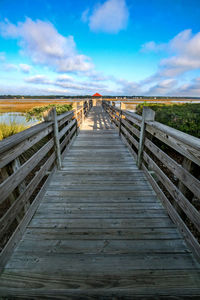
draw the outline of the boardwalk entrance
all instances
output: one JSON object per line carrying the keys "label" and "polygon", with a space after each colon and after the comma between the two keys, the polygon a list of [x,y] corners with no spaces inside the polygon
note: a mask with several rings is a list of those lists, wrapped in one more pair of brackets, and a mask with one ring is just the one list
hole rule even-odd
{"label": "boardwalk entrance", "polygon": [[119,137],[117,132],[110,122],[108,116],[100,107],[93,107],[78,136],[65,157],[62,164],[62,170],[56,171],[46,191],[44,198],[28,226],[23,238],[15,250],[0,279],[0,295],[23,299],[75,299],[93,299],[97,297],[104,299],[173,299],[199,299],[200,295],[200,269],[179,233],[160,203],[142,171],[138,169],[128,150]]}

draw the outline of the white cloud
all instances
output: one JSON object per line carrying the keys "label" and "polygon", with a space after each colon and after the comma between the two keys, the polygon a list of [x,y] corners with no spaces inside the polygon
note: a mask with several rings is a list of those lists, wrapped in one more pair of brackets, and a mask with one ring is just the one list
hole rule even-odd
{"label": "white cloud", "polygon": [[65,81],[70,81],[70,82],[74,81],[74,78],[68,75],[64,74],[65,75],[61,75],[57,76],[57,81],[62,81],[60,82]]}
{"label": "white cloud", "polygon": [[141,49],[140,51],[145,53],[152,52],[158,52],[162,51],[166,49],[166,44],[162,43],[161,44],[157,44],[153,41],[149,41],[151,42],[148,42],[142,45]]}
{"label": "white cloud", "polygon": [[170,54],[172,53],[173,55],[165,59],[161,60],[159,73],[161,76],[172,77],[176,76],[195,69],[200,69],[200,31],[196,34],[192,34],[192,31],[189,29],[181,32],[170,41],[167,45],[168,50]]}
{"label": "white cloud", "polygon": [[177,80],[170,78],[172,79],[167,79],[160,81],[160,82],[149,89],[148,92],[149,95],[169,95],[170,92],[175,88],[176,88],[178,82],[177,81]]}
{"label": "white cloud", "polygon": [[40,84],[52,84],[52,81],[48,79],[45,75],[41,75],[39,74],[37,75],[25,78],[25,81],[29,83]]}
{"label": "white cloud", "polygon": [[129,81],[124,79],[115,79],[115,83],[116,83],[118,87],[120,84],[120,88],[119,90],[122,95],[136,95],[141,93],[141,86],[142,88],[141,84],[133,81]]}
{"label": "white cloud", "polygon": [[30,65],[24,64],[19,64],[19,66],[22,72],[27,73],[29,73],[32,67]]}
{"label": "white cloud", "polygon": [[81,18],[86,20],[89,19],[89,26],[92,31],[99,32],[113,33],[117,33],[121,30],[126,28],[128,22],[129,14],[128,8],[125,0],[108,0],[102,4],[99,4],[94,10],[92,14],[88,17],[88,11],[86,14],[86,10],[83,14]]}
{"label": "white cloud", "polygon": [[15,64],[10,63],[6,63],[2,66],[4,66],[4,70],[9,71],[17,71],[18,70],[18,66]]}
{"label": "white cloud", "polygon": [[93,66],[89,58],[84,55],[78,54],[74,40],[73,36],[65,37],[58,33],[54,26],[50,22],[46,22],[39,20],[33,21],[28,17],[24,23],[20,22],[16,25],[13,24],[7,21],[5,23],[1,23],[1,32],[4,37],[16,38],[20,40],[19,44],[24,52],[29,55],[33,62],[36,63],[46,65],[53,68],[59,72],[74,72],[79,71],[84,72],[92,69]]}
{"label": "white cloud", "polygon": [[61,75],[54,79],[50,79],[46,76],[41,74],[37,74],[37,75],[29,77],[24,78],[24,81],[30,84],[42,85],[46,86],[47,85],[51,85],[53,90],[55,87],[60,89],[61,88],[65,90],[66,92],[66,88],[69,92],[74,92],[72,93],[78,92],[82,94],[94,93],[96,91],[100,91],[104,90],[105,91],[107,90],[107,86],[104,84],[100,83],[96,83],[85,81],[81,81],[70,76],[66,75]]}

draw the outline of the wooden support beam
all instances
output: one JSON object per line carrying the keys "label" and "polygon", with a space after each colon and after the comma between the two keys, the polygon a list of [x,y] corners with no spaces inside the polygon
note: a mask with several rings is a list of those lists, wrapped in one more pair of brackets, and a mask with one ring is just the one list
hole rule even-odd
{"label": "wooden support beam", "polygon": [[59,135],[58,128],[57,115],[55,106],[52,110],[52,119],[54,126],[53,125],[54,129],[54,145],[56,156],[56,161],[57,167],[60,171],[61,167],[61,153],[60,146]]}
{"label": "wooden support beam", "polygon": [[142,160],[143,148],[144,148],[145,130],[146,125],[145,122],[148,121],[154,121],[155,117],[155,111],[147,107],[143,107],[142,122],[140,133],[139,147],[138,151],[137,164],[138,168],[141,168]]}

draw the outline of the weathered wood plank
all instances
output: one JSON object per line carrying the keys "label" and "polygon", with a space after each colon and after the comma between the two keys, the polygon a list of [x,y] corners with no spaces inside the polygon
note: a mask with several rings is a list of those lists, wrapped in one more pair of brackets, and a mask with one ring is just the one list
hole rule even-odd
{"label": "weathered wood plank", "polygon": [[[106,190],[108,191],[98,191],[92,190],[94,191],[80,190],[73,190],[69,191],[67,190],[59,191],[53,190],[49,190],[46,192],[46,196],[51,196],[70,197],[80,197],[85,198],[83,197],[91,198],[91,196],[94,200],[97,197],[105,198],[105,197],[109,198],[113,197],[120,197],[119,195],[119,191],[115,191],[114,188],[112,191]],[[155,195],[155,192],[149,189],[150,190],[139,190],[137,189],[136,191],[132,190],[133,191],[123,191],[123,197],[130,197],[130,198],[134,196],[150,196]]]}
{"label": "weathered wood plank", "polygon": [[18,185],[33,169],[49,151],[53,146],[53,139],[52,139],[48,142],[39,150],[26,162],[14,173],[3,182],[0,186],[0,192],[1,196],[0,203],[2,203],[9,195]]}
{"label": "weathered wood plank", "polygon": [[146,130],[154,136],[180,153],[184,156],[191,160],[195,163],[200,166],[200,144],[199,139],[196,138],[177,130],[157,122],[153,122],[151,125],[151,122],[147,122],[146,129]]}
{"label": "weathered wood plank", "polygon": [[55,196],[45,195],[44,198],[43,202],[64,203],[111,203],[133,203],[137,202],[142,203],[159,203],[155,195],[140,195],[136,194],[136,195],[125,196],[117,194],[116,196],[108,195],[103,197],[96,195],[97,196],[88,194],[81,196],[72,194],[70,197],[70,195],[60,196]]}
{"label": "weathered wood plank", "polygon": [[135,228],[125,229],[121,228],[121,229],[115,228],[117,229],[109,228],[58,228],[60,229],[54,228],[40,228],[34,227],[36,228],[29,227],[24,235],[24,239],[32,240],[36,241],[45,240],[74,240],[72,239],[79,240],[93,240],[93,239],[97,240],[101,239],[106,240],[106,239],[113,240],[157,240],[174,240],[182,239],[178,231],[173,227],[156,227],[155,223],[153,228]]}
{"label": "weathered wood plank", "polygon": [[16,216],[17,215],[19,214],[23,207],[25,201],[30,198],[30,197],[36,188],[39,183],[43,178],[46,174],[46,173],[49,169],[53,163],[55,159],[55,153],[53,153],[39,171],[34,177],[20,196],[15,201],[12,205],[2,217],[0,220],[0,236],[2,236],[12,223]]}
{"label": "weathered wood plank", "polygon": [[100,255],[102,254],[71,254],[61,253],[57,254],[48,252],[49,253],[31,254],[22,255],[18,252],[15,252],[5,268],[7,270],[11,269],[16,270],[27,270],[29,273],[40,272],[44,274],[54,274],[58,272],[61,274],[69,274],[69,272],[85,272],[85,274],[97,274],[106,273],[112,275],[115,273],[122,274],[136,270],[150,270],[162,270],[163,268],[166,270],[182,270],[199,269],[197,263],[189,253],[179,253],[178,255],[173,253],[164,253],[154,254],[148,253],[148,255],[140,254],[112,255],[106,254]]}
{"label": "weathered wood plank", "polygon": [[183,235],[187,243],[192,250],[197,260],[200,261],[200,246],[198,242],[189,229],[181,218],[176,211],[168,199],[152,176],[149,173],[147,169],[143,163],[142,167],[150,181],[160,200],[161,200],[169,215],[180,231]]}
{"label": "weathered wood plank", "polygon": [[157,209],[163,209],[162,205],[158,202],[142,203],[138,202],[132,203],[134,202],[128,203],[123,203],[125,202],[117,203],[109,203],[111,202],[106,203],[93,202],[94,203],[88,202],[90,203],[83,202],[85,203],[79,202],[73,203],[73,200],[71,203],[67,202],[63,203],[58,202],[54,203],[41,203],[40,208],[40,209],[44,209],[48,207],[48,209],[58,208],[69,209],[73,209],[88,210],[92,209],[99,210],[103,210],[107,209],[114,210],[118,210],[123,209],[123,211],[134,209],[138,210]]}
{"label": "weathered wood plank", "polygon": [[20,132],[1,141],[0,142],[0,154],[5,152],[9,150],[10,149],[12,149],[20,143],[27,139],[31,138],[35,135],[41,132],[46,130],[48,127],[52,126],[52,122],[44,122],[39,124],[38,124],[27,129],[22,132]]}
{"label": "weathered wood plank", "polygon": [[43,228],[97,228],[101,229],[108,228],[127,229],[127,228],[131,229],[140,228],[150,228],[154,227],[158,228],[169,227],[175,227],[173,223],[170,219],[165,217],[155,218],[146,218],[128,219],[124,218],[120,219],[121,218],[115,219],[102,218],[86,219],[72,219],[64,218],[60,218],[58,216],[53,219],[45,218],[47,219],[41,218],[33,218],[30,223],[29,227],[34,228],[36,227]]}
{"label": "weathered wood plank", "polygon": [[169,254],[176,253],[180,254],[183,253],[190,253],[182,239],[174,240],[176,239],[170,240],[123,240],[123,242],[120,240],[95,240],[97,239],[89,240],[60,240],[37,240],[37,242],[34,240],[26,239],[21,241],[18,248],[16,249],[15,254],[20,255],[24,255],[26,258],[26,255],[33,255],[49,253],[61,254],[65,253],[66,254],[110,254],[114,255],[123,254],[131,254],[144,253],[145,255],[159,253],[171,253]]}
{"label": "weathered wood plank", "polygon": [[[0,291],[6,293],[2,288],[7,288],[9,283],[10,290],[9,291],[11,295],[24,296],[41,296],[46,298],[44,299],[55,299],[55,297],[59,299],[66,299],[66,295],[72,297],[71,299],[80,299],[84,296],[85,299],[94,299],[95,295],[97,299],[99,295],[106,297],[111,296],[107,299],[113,299],[113,296],[121,296],[125,299],[133,299],[133,294],[135,299],[149,299],[154,300],[156,295],[160,295],[162,299],[174,299],[175,295],[177,300],[184,299],[199,299],[197,298],[189,298],[200,295],[196,287],[199,282],[200,272],[191,270],[189,274],[187,270],[133,270],[126,274],[121,274],[116,273],[115,276],[106,276],[106,274],[96,274],[94,278],[93,273],[85,275],[80,273],[75,276],[73,273],[64,275],[58,274],[43,274],[39,273],[29,274],[20,270],[10,272],[6,271],[2,278],[1,287]],[[30,291],[30,281],[32,288]],[[139,297],[142,298],[135,298],[135,295]],[[192,294],[188,294],[190,290]],[[165,294],[166,298],[162,298]],[[172,298],[168,298],[172,294]]]}
{"label": "weathered wood plank", "polygon": [[[43,130],[33,135],[28,138],[24,139],[23,141],[2,153],[0,155],[0,168],[2,168],[17,157],[18,157],[27,150],[29,149],[39,141],[53,131],[53,129],[52,125],[48,125],[50,126],[45,126]],[[1,143],[0,145],[1,147]]]}
{"label": "weathered wood plank", "polygon": [[146,137],[145,142],[145,147],[146,145],[151,152],[159,159],[160,159],[160,161],[166,165],[168,169],[172,171],[175,176],[183,182],[187,187],[189,189],[198,197],[200,197],[200,181],[197,179],[192,175],[184,168],[154,144],[148,139]]}
{"label": "weathered wood plank", "polygon": [[149,168],[155,171],[160,181],[165,183],[165,186],[170,194],[171,194],[173,198],[178,204],[191,221],[196,227],[200,232],[200,214],[197,210],[188,200],[179,190],[171,181],[167,176],[157,165],[145,152],[144,154],[144,158],[145,160],[148,164]]}

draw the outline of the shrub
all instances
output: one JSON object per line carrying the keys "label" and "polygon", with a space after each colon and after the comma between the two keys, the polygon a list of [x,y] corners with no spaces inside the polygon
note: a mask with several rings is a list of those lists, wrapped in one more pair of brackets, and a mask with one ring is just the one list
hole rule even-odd
{"label": "shrub", "polygon": [[156,114],[155,120],[159,122],[179,130],[189,134],[197,137],[200,138],[200,104],[196,103],[173,104],[156,104],[142,103],[144,104],[139,104],[136,108],[136,112],[141,115],[142,113],[143,106],[147,106],[154,110]]}
{"label": "shrub", "polygon": [[40,121],[42,121],[43,117],[43,112],[53,107],[57,108],[56,109],[57,114],[59,115],[65,112],[72,110],[72,105],[70,104],[63,104],[65,105],[57,104],[48,104],[50,105],[42,106],[35,107],[30,110],[26,113],[26,121],[30,121],[31,120],[36,119]]}

